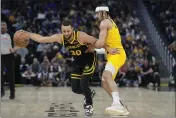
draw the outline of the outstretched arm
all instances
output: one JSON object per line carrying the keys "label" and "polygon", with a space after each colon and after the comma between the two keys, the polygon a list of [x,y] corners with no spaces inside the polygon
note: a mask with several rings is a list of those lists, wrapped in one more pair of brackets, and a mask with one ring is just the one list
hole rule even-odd
{"label": "outstretched arm", "polygon": [[[94,37],[87,34],[83,32],[80,32],[78,38],[79,41],[83,44],[90,44],[88,50],[85,52],[93,52],[96,47],[97,49],[96,44],[98,40],[99,39],[97,39]],[[105,49],[111,54],[118,54],[119,52],[120,51],[116,48],[111,48],[106,45],[102,44],[105,46],[99,48],[104,48]]]}
{"label": "outstretched arm", "polygon": [[37,42],[42,43],[51,43],[56,42],[61,43],[62,42],[62,38],[61,34],[55,34],[51,36],[42,36],[38,34],[34,33],[31,33],[23,30],[20,30],[16,32],[24,32],[28,34],[29,38]]}
{"label": "outstretched arm", "polygon": [[94,46],[97,40],[95,37],[91,36],[84,32],[81,32],[80,30],[78,37],[78,41],[79,39],[80,43],[85,44],[89,44],[93,46]]}
{"label": "outstretched arm", "polygon": [[51,43],[56,42],[61,43],[62,41],[62,39],[61,34],[55,34],[51,36],[45,36],[45,37],[38,34],[33,33],[29,33],[29,37],[33,40],[40,43]]}

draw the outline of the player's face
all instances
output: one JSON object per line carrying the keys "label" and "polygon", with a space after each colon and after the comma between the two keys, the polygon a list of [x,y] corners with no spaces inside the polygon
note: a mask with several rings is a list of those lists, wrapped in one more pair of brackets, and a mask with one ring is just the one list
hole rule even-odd
{"label": "player's face", "polygon": [[101,21],[102,20],[101,13],[100,12],[96,12],[96,19],[97,17],[98,21]]}
{"label": "player's face", "polygon": [[1,23],[1,29],[2,33],[5,33],[7,31],[7,27],[6,23]]}
{"label": "player's face", "polygon": [[72,37],[73,29],[71,26],[64,26],[62,25],[61,27],[62,33],[65,39],[70,39]]}

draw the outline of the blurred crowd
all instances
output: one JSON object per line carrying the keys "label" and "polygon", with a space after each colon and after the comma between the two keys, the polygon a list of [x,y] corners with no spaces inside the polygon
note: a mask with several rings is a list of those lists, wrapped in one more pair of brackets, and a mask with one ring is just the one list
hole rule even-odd
{"label": "blurred crowd", "polygon": [[[74,27],[76,29],[84,31],[96,37],[98,37],[99,30],[94,11],[97,5],[102,3],[98,1],[90,2],[92,1],[82,1],[76,0],[72,1],[68,0],[52,0],[48,2],[28,0],[24,1],[16,1],[2,2],[2,8],[1,10],[2,20],[7,21],[9,33],[13,36],[13,33],[17,30],[22,29],[26,30],[30,32],[38,33],[44,36],[51,35],[56,33],[60,33],[60,27],[62,20],[66,18],[71,19]],[[160,85],[159,76],[159,65],[153,56],[151,51],[148,46],[147,38],[144,33],[140,28],[140,20],[136,17],[135,12],[131,10],[127,3],[122,0],[115,1],[113,0],[109,0],[107,3],[110,9],[110,14],[115,22],[116,22],[122,37],[122,42],[126,51],[128,59],[124,65],[120,70],[118,75],[116,79],[120,86],[146,86],[150,83]],[[16,70],[16,83],[21,83],[37,85],[54,86],[62,86],[69,85],[69,75],[71,71],[71,58],[66,50],[60,45],[56,43],[48,44],[38,44],[37,42],[31,41],[27,48],[21,49],[15,52]],[[100,82],[101,75],[105,65],[105,59],[104,55],[98,54],[98,63],[96,71],[94,76],[91,82],[95,81]]]}
{"label": "blurred crowd", "polygon": [[161,1],[155,1],[151,0],[153,1],[147,1],[146,3],[149,8],[154,16],[159,21],[162,31],[165,31],[163,32],[167,35],[168,41],[169,43],[174,42],[172,41],[176,40],[176,10],[175,5],[176,7],[176,2],[175,0]]}

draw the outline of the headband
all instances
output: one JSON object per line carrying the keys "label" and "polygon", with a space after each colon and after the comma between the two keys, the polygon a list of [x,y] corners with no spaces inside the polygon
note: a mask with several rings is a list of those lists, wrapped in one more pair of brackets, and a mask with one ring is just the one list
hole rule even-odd
{"label": "headband", "polygon": [[101,7],[96,7],[95,12],[104,11],[109,11],[109,8],[108,7],[100,6]]}

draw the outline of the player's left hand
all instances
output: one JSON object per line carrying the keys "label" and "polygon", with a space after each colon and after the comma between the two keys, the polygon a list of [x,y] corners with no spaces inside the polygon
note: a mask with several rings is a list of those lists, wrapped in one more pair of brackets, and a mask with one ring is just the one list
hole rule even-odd
{"label": "player's left hand", "polygon": [[95,47],[92,45],[88,45],[88,49],[84,52],[86,53],[90,53],[95,51]]}
{"label": "player's left hand", "polygon": [[120,49],[116,48],[109,48],[108,50],[109,54],[113,55],[118,54],[120,54]]}
{"label": "player's left hand", "polygon": [[168,47],[172,52],[173,50],[176,51],[176,41],[173,42],[173,43],[168,46]]}
{"label": "player's left hand", "polygon": [[19,49],[21,48],[19,47],[13,47],[15,48],[11,48],[8,50],[12,53],[13,53]]}
{"label": "player's left hand", "polygon": [[16,51],[14,48],[10,48],[9,50],[12,54],[13,53]]}

